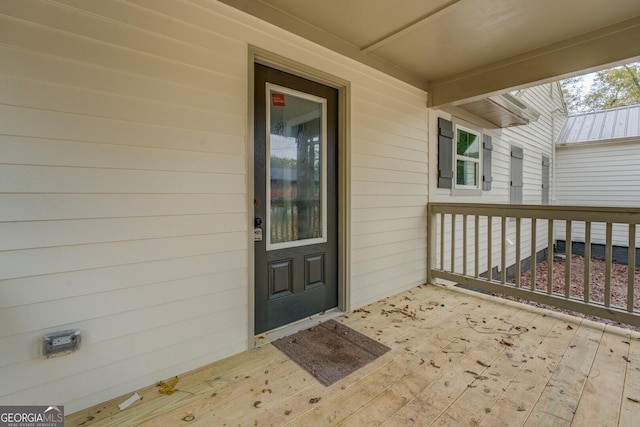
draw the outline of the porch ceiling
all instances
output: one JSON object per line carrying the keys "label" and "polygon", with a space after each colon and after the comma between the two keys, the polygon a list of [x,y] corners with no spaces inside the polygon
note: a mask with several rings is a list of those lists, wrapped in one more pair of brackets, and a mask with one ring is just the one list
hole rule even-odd
{"label": "porch ceiling", "polygon": [[334,0],[312,1],[288,0],[220,0],[223,2],[430,92],[430,106],[437,106],[465,102],[508,90],[600,68],[640,57],[640,2],[636,0],[416,0]]}

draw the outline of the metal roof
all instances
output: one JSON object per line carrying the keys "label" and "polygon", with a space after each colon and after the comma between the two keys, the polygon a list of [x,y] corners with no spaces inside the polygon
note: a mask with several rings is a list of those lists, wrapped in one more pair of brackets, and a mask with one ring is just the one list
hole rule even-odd
{"label": "metal roof", "polygon": [[556,143],[557,144],[568,144],[586,142],[600,142],[632,138],[640,138],[640,104],[635,105],[590,113],[585,113],[569,116],[566,121]]}

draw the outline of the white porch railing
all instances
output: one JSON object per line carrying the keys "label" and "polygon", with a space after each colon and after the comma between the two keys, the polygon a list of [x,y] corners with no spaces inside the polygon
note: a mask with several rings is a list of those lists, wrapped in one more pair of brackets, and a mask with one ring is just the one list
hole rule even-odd
{"label": "white porch railing", "polygon": [[[492,292],[501,293],[625,323],[640,326],[640,304],[634,302],[640,290],[635,276],[637,229],[636,225],[640,223],[640,209],[567,206],[439,203],[430,203],[428,207],[429,240],[428,251],[428,280],[442,279]],[[612,303],[613,231],[615,227],[618,235],[623,228],[628,234],[627,278],[626,296],[623,304]],[[592,298],[593,285],[591,269],[592,230],[603,228],[605,268],[602,300]],[[559,292],[553,289],[553,244],[556,240],[565,240],[564,288]],[[584,244],[584,272],[573,272],[571,267],[573,232],[579,235],[579,241]],[[536,257],[546,253],[547,263],[547,287],[542,290],[536,287]],[[521,272],[529,264],[531,279],[529,286],[521,285]],[[582,278],[582,286],[576,287],[576,276]],[[508,269],[513,273],[512,283],[508,279]],[[562,230],[562,235],[554,236],[555,230]]]}

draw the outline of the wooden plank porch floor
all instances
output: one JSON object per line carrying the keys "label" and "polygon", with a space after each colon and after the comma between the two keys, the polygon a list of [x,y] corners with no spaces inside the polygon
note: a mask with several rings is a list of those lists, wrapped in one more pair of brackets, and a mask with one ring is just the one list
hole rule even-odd
{"label": "wooden plank porch floor", "polygon": [[339,321],[391,347],[391,351],[335,384],[326,388],[270,344],[223,360],[180,376],[174,395],[161,395],[156,386],[137,391],[144,398],[121,412],[118,407],[129,395],[68,416],[65,426],[333,426],[427,426],[431,425],[532,426],[637,426],[640,419],[640,334],[471,292],[434,285],[418,287],[339,317]]}

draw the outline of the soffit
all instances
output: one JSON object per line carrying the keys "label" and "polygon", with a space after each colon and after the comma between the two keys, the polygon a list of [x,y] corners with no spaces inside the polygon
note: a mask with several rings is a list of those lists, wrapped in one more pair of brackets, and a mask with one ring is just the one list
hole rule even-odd
{"label": "soffit", "polygon": [[221,1],[373,67],[430,92],[432,105],[454,104],[491,94],[603,67],[640,56],[640,0],[388,0],[221,0]]}

